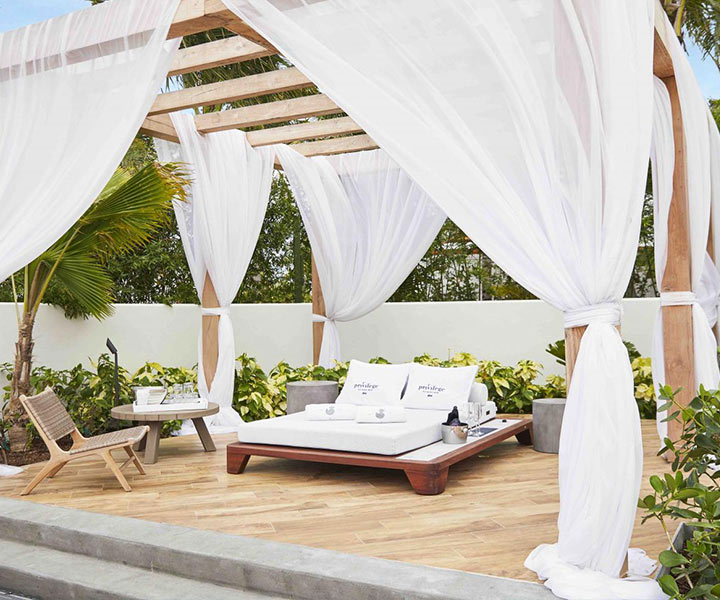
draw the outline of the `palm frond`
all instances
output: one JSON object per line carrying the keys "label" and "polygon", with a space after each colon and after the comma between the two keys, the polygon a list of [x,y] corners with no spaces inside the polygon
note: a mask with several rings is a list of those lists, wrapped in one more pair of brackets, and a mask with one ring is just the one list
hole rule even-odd
{"label": "palm frond", "polygon": [[98,319],[104,318],[112,314],[113,310],[112,304],[113,298],[112,291],[114,283],[99,261],[90,254],[80,250],[80,252],[66,252],[58,263],[52,279],[53,296],[58,296],[62,304],[69,316],[92,316]]}

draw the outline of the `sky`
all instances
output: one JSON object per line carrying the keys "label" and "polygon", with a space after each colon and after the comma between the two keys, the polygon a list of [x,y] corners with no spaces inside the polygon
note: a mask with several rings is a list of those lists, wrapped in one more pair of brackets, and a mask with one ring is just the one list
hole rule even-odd
{"label": "sky", "polygon": [[[10,30],[89,6],[89,2],[85,0],[0,0],[0,31]],[[709,98],[720,98],[720,74],[712,61],[708,60],[702,60],[701,53],[692,43],[689,48],[689,58],[694,71],[705,96]]]}

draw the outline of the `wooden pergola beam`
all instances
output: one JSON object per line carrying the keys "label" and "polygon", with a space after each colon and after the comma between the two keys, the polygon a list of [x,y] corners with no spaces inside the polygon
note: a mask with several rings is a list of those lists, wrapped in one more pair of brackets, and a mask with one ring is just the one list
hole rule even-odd
{"label": "wooden pergola beam", "polygon": [[297,69],[292,67],[227,80],[203,85],[186,88],[176,91],[159,94],[156,99],[148,114],[153,115],[174,112],[188,108],[219,105],[260,96],[311,87],[313,83]]}
{"label": "wooden pergola beam", "polygon": [[316,94],[308,96],[254,105],[244,107],[197,115],[195,118],[198,131],[204,133],[276,123],[302,118],[335,114],[344,112],[324,94]]}
{"label": "wooden pergola beam", "polygon": [[[247,132],[248,142],[255,147],[281,143],[290,143],[308,140],[315,140],[309,142],[294,144],[293,148],[305,156],[328,155],[374,149],[379,146],[367,135],[348,135],[362,132],[362,128],[348,117],[340,117]],[[147,116],[140,133],[179,144],[179,138],[168,115]]]}
{"label": "wooden pergola beam", "polygon": [[168,75],[175,76],[225,65],[248,61],[272,55],[275,51],[240,36],[234,36],[228,38],[180,49],[174,59]]}
{"label": "wooden pergola beam", "polygon": [[240,35],[269,49],[274,49],[271,44],[230,11],[221,0],[181,0],[180,4],[172,23],[168,35],[169,39],[197,33],[221,27]]}
{"label": "wooden pergola beam", "polygon": [[362,128],[349,117],[336,117],[338,118],[325,119],[247,132],[247,138],[249,143],[254,146],[261,146],[282,143],[290,143],[327,137],[344,135],[363,132]]}

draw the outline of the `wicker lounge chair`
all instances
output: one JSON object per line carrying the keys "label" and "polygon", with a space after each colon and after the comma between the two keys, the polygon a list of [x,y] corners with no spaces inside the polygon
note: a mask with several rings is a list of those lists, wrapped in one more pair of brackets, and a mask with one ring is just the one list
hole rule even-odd
{"label": "wicker lounge chair", "polygon": [[[20,495],[27,495],[46,477],[53,478],[69,461],[93,455],[101,455],[126,492],[132,490],[121,471],[124,467],[133,462],[140,473],[144,476],[145,472],[132,446],[143,438],[149,429],[147,426],[139,426],[86,438],[78,430],[65,408],[52,389],[48,387],[41,393],[32,397],[20,396],[21,402],[50,452],[50,460],[24,489]],[[119,467],[112,456],[110,451],[121,448],[127,453],[128,459]],[[69,434],[73,438],[73,446],[67,451],[63,450],[56,441]]]}

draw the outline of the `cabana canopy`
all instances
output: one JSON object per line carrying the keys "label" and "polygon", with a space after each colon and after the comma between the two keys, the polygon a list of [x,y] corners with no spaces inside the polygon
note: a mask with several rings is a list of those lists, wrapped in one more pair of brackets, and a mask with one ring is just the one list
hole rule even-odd
{"label": "cabana canopy", "polygon": [[[604,82],[608,72],[593,73],[588,59],[593,50],[598,54],[599,69],[619,70],[627,66],[613,63],[609,58],[612,55],[603,55],[604,40],[598,41],[593,35],[619,31],[637,36],[633,44],[622,45],[625,40],[618,41],[617,36],[606,43],[612,52],[628,48],[636,53],[628,61],[636,59],[631,68],[622,72],[625,79],[619,78],[614,83],[624,82],[633,85],[633,68],[643,67],[643,72],[638,73],[643,81],[649,83],[653,74],[663,82],[669,96],[675,148],[672,194],[667,225],[667,260],[661,285],[662,293],[691,291],[691,257],[690,257],[691,233],[689,225],[685,130],[671,46],[674,34],[658,1],[655,0],[654,47],[652,61],[648,60],[646,73],[645,58],[649,59],[650,26],[653,24],[647,20],[652,6],[651,2],[638,2],[626,10],[632,17],[630,24],[648,25],[647,30],[612,29],[606,21],[597,22],[597,31],[582,31],[583,26],[592,21],[592,2],[579,8],[573,2],[562,3],[561,18],[576,19],[570,24],[558,21],[555,25],[565,34],[559,44],[564,44],[578,55],[557,69],[570,79],[578,74],[572,70],[576,67],[581,73],[578,78],[587,77],[582,83],[587,84],[589,101],[584,104],[580,95],[575,96],[569,109],[561,103],[553,104],[554,96],[543,109],[548,109],[548,121],[553,123],[541,132],[533,128],[533,124],[515,123],[523,132],[527,131],[538,137],[524,146],[525,139],[515,149],[522,148],[524,160],[531,156],[534,150],[539,158],[536,170],[534,165],[529,165],[528,187],[531,193],[537,193],[537,198],[531,198],[526,206],[523,198],[511,184],[503,186],[503,172],[491,181],[483,166],[468,161],[460,166],[473,165],[475,180],[483,183],[490,190],[494,184],[497,197],[501,199],[509,197],[516,202],[516,213],[527,221],[530,215],[538,220],[550,221],[552,216],[543,213],[542,209],[554,205],[554,193],[559,188],[558,182],[575,167],[581,174],[575,182],[579,190],[577,204],[563,207],[568,209],[566,214],[557,217],[566,217],[566,222],[572,226],[531,230],[537,249],[543,250],[544,235],[550,230],[565,236],[593,258],[584,264],[569,266],[552,254],[522,257],[527,260],[512,260],[514,257],[503,255],[518,274],[525,276],[534,270],[537,277],[527,276],[527,280],[537,289],[556,293],[545,293],[546,299],[563,296],[560,290],[547,283],[557,272],[568,290],[574,293],[579,289],[583,292],[588,273],[577,273],[573,267],[580,271],[588,264],[602,273],[606,289],[599,290],[594,286],[591,292],[584,295],[578,292],[573,300],[565,304],[563,302],[550,302],[566,311],[567,373],[569,387],[576,363],[578,379],[592,379],[594,382],[603,382],[602,378],[589,373],[588,359],[577,361],[582,338],[588,329],[593,334],[586,337],[595,343],[590,350],[599,356],[602,343],[606,344],[606,355],[613,355],[603,363],[608,365],[607,374],[600,375],[614,385],[610,390],[591,391],[589,396],[578,397],[577,388],[571,388],[568,406],[574,412],[577,408],[571,402],[583,400],[595,412],[587,412],[583,422],[575,412],[571,424],[588,433],[595,423],[588,424],[587,414],[598,416],[597,405],[592,404],[600,401],[600,394],[614,395],[613,391],[622,387],[624,405],[612,404],[619,409],[628,410],[625,382],[629,365],[622,364],[622,350],[616,331],[606,326],[619,324],[618,286],[622,286],[622,273],[629,263],[625,251],[632,237],[633,226],[626,223],[637,217],[633,214],[628,215],[623,210],[633,211],[614,205],[613,223],[627,228],[624,236],[621,233],[609,241],[610,257],[602,256],[598,260],[589,244],[583,245],[585,240],[578,240],[584,233],[597,234],[599,247],[608,241],[602,216],[599,219],[588,218],[587,223],[574,212],[586,209],[595,216],[605,209],[605,205],[620,202],[597,181],[611,179],[610,185],[616,192],[629,193],[628,190],[634,192],[641,177],[644,182],[645,172],[627,174],[628,165],[613,165],[604,170],[604,164],[597,168],[597,163],[607,160],[609,163],[612,157],[596,158],[602,154],[598,146],[609,140],[615,150],[625,149],[624,140],[617,130],[604,137],[605,131],[599,126],[606,108],[611,119],[619,116],[608,91],[596,89]],[[566,492],[571,488],[572,493],[564,493],[561,474],[561,496],[564,504],[572,508],[562,509],[560,518],[561,539],[563,534],[571,540],[564,550],[565,556],[544,556],[541,563],[561,563],[561,569],[532,567],[544,576],[554,580],[557,589],[569,589],[577,585],[576,590],[588,585],[603,585],[603,577],[619,575],[625,539],[629,540],[629,530],[632,526],[636,490],[633,487],[636,479],[639,486],[639,474],[637,467],[638,432],[632,431],[634,426],[626,411],[616,415],[616,421],[622,421],[625,428],[615,428],[613,431],[619,438],[626,432],[628,439],[622,439],[612,447],[603,448],[608,453],[608,464],[598,468],[604,475],[612,475],[613,468],[619,470],[616,478],[623,477],[623,491],[593,488],[602,498],[590,498],[588,501],[583,495],[591,495],[586,489],[579,489],[586,485],[589,487],[594,473],[581,474],[582,467],[598,463],[568,460],[564,465],[576,468],[565,481]],[[193,115],[195,128],[201,133],[212,133],[232,129],[250,129],[256,126],[273,124],[279,126],[260,130],[247,131],[247,142],[253,147],[284,143],[293,144],[293,148],[304,156],[330,155],[369,150],[379,146],[335,101],[315,88],[315,93],[284,101],[262,102],[241,108],[224,108],[223,110]],[[228,6],[222,0],[181,0],[172,21],[167,38],[195,34],[222,26],[238,36],[178,50],[167,74],[176,75],[277,54],[277,49],[238,15],[246,11],[269,28],[278,39],[286,43],[292,36],[283,36],[283,32],[277,27],[273,30],[271,18],[291,9],[303,9],[303,17],[314,14],[321,20],[324,16],[322,4],[331,0],[319,0],[314,2],[282,2],[278,0],[228,0]],[[261,98],[273,93],[317,87],[307,75],[294,67],[243,77],[166,93],[157,96],[140,128],[140,132],[166,141],[179,142],[179,137],[168,114],[190,108],[223,105],[234,101]],[[688,404],[695,389],[694,356],[693,356],[693,316],[690,304],[667,305],[662,307],[665,383],[675,389],[682,388],[677,398],[681,403]],[[218,360],[218,315],[204,314],[202,358],[208,386],[211,387]],[[467,131],[468,152],[473,148],[488,151],[489,143],[486,148],[472,135],[477,133],[457,115],[442,115],[431,111],[424,118],[435,119],[455,135],[434,138],[456,151],[461,144],[453,146],[448,142],[458,138],[458,131]],[[645,169],[646,159],[642,152],[645,143],[650,141],[651,86],[642,89],[649,94],[634,105],[632,114],[640,119],[647,119],[639,124],[638,150],[630,150],[628,156],[642,164],[637,170]],[[414,173],[406,166],[412,163],[407,153],[401,157],[400,147],[407,138],[392,140],[374,129],[379,140],[382,135],[384,144],[397,142],[394,155],[388,147],[384,148],[433,197],[427,178],[421,181],[423,161],[413,163]],[[581,432],[566,432],[567,427],[562,430],[569,440],[566,447],[577,451],[574,455],[586,457],[595,452],[595,449],[584,447]],[[201,295],[203,307],[207,309],[217,308],[220,304],[211,279],[206,277]],[[503,10],[520,10],[531,20],[537,13],[533,11],[542,3],[522,2],[504,4],[496,12],[501,15]],[[329,34],[325,40],[319,40],[311,52],[304,48],[309,55],[305,66],[311,65],[316,73],[322,62],[317,49],[323,48],[323,43],[341,42],[333,39]],[[315,271],[313,274],[313,313],[324,315],[324,300]],[[316,361],[321,347],[323,322],[313,324],[314,356]],[[587,158],[588,163],[594,162],[592,176],[583,179],[588,174],[573,162],[577,150],[582,155],[578,163]],[[452,219],[455,214],[473,215],[466,205],[457,202],[447,212]],[[489,224],[480,222],[481,218],[470,224],[479,238],[478,232],[490,235]],[[367,111],[350,109],[350,105],[346,107],[360,122],[367,123]],[[540,43],[529,54],[536,58],[546,52],[542,60],[547,61],[547,49]],[[559,113],[567,120],[560,124],[569,128],[561,131],[559,127],[552,131],[552,126],[557,124],[551,119]],[[471,30],[466,36],[480,49],[487,40],[479,36],[475,39]],[[504,211],[495,206],[498,219],[505,219],[504,224],[513,216],[509,210]],[[678,438],[680,424],[669,423],[669,437]],[[604,511],[596,510],[601,499],[613,504],[608,508],[608,514],[598,514]],[[592,548],[581,548],[583,535],[599,539],[585,545],[593,545]],[[583,112],[587,104],[597,105],[597,114],[585,115]],[[560,137],[567,134],[567,145],[556,144],[551,131]],[[558,167],[551,159],[568,158],[569,167]],[[348,2],[346,6],[341,3],[339,16],[343,16],[342,10],[357,8],[357,3]],[[602,414],[602,425],[613,424],[612,415]],[[522,60],[528,57],[518,50],[518,63],[528,67],[532,61],[525,63]],[[477,204],[475,213],[487,214],[478,205],[483,202],[483,197],[473,199]],[[596,573],[601,579],[585,580],[586,572]],[[634,101],[626,88],[622,92],[625,94],[622,98],[629,103]],[[305,30],[299,27],[298,31],[307,38],[309,32],[314,28],[307,26]],[[452,81],[452,90],[462,90],[462,82]],[[295,121],[312,117],[330,117],[301,123]],[[558,93],[556,88],[551,94],[559,95],[574,87],[570,84]],[[441,4],[421,3],[427,11]],[[612,521],[613,534],[601,530]],[[442,106],[443,95],[447,90],[439,90],[440,101],[437,106]],[[530,206],[532,200],[537,201],[538,205],[545,201],[545,206]],[[436,192],[442,190],[442,181],[434,186]],[[702,244],[708,243],[712,255],[713,245],[708,238]],[[330,24],[331,18],[324,22],[318,31]],[[451,191],[459,198],[463,196],[457,189]],[[561,443],[561,473],[563,471],[562,443]],[[614,525],[617,516],[624,524]],[[519,254],[524,249],[515,241]],[[497,238],[494,239],[495,249],[500,247]],[[585,573],[572,573],[573,569],[586,571]],[[425,154],[425,167],[428,168],[427,159],[430,153]],[[433,200],[442,205],[436,193]],[[517,82],[509,77],[510,87]],[[291,48],[286,46],[286,52],[292,56]],[[458,177],[462,169],[455,165]],[[625,598],[621,592],[613,598]],[[497,70],[500,60],[491,67]],[[613,381],[613,375],[621,374],[615,379],[623,381]],[[333,88],[334,97],[340,86]],[[625,121],[612,121],[615,126]],[[378,3],[378,10],[383,10],[382,3]],[[353,88],[349,83],[343,91]],[[529,44],[528,39],[517,45]],[[396,56],[402,56],[403,46]],[[447,82],[447,72],[441,79]],[[403,124],[413,124],[412,118]],[[410,152],[406,142],[404,152]],[[586,367],[581,376],[580,366]],[[582,119],[588,115],[589,124]],[[464,77],[461,71],[454,76]],[[596,457],[602,462],[606,456]],[[415,25],[421,20],[415,16]],[[616,24],[618,28],[622,19],[618,19]],[[634,464],[628,467],[622,461]],[[508,135],[518,135],[517,130]],[[235,7],[235,13],[227,7]],[[566,456],[574,453],[566,450]],[[392,98],[397,105],[398,97]],[[500,230],[509,237],[509,232]],[[356,56],[357,63],[363,62]],[[83,48],[77,48],[76,51],[81,52]],[[407,133],[407,128],[399,133]],[[596,202],[588,207],[588,202]],[[573,533],[573,525],[578,525]],[[379,26],[387,24],[380,21]],[[607,9],[607,4],[600,11]],[[590,134],[583,127],[591,130]]]}

